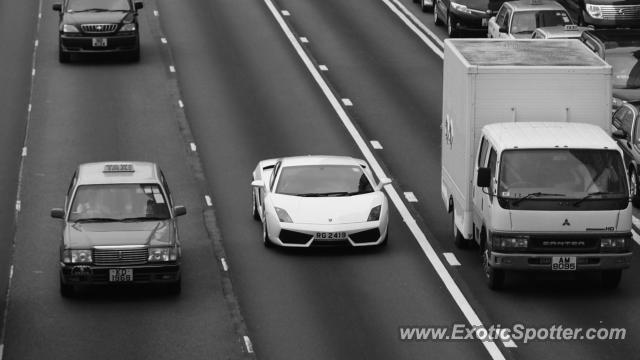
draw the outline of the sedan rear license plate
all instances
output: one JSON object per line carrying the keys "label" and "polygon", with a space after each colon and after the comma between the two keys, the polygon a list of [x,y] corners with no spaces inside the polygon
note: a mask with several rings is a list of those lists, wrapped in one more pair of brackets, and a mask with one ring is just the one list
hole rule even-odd
{"label": "sedan rear license plate", "polygon": [[315,240],[330,241],[346,240],[347,236],[346,232],[317,232],[315,236]]}
{"label": "sedan rear license plate", "polygon": [[107,45],[107,38],[92,38],[92,46],[95,47],[106,47]]}
{"label": "sedan rear license plate", "polygon": [[133,269],[128,268],[130,269],[109,269],[109,281],[112,282],[129,282],[133,281]]}
{"label": "sedan rear license plate", "polygon": [[577,267],[577,260],[575,256],[552,256],[552,270],[557,271],[575,271]]}

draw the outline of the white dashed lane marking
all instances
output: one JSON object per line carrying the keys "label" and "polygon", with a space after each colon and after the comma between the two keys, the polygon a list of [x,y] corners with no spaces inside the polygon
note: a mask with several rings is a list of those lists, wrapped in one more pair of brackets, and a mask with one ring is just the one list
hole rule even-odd
{"label": "white dashed lane marking", "polygon": [[415,196],[413,192],[404,192],[404,195],[407,201],[410,202],[418,202],[418,200],[416,196]]}
{"label": "white dashed lane marking", "polygon": [[449,265],[454,266],[461,266],[461,264],[456,257],[454,253],[448,252],[444,252],[443,255],[449,264]]}
{"label": "white dashed lane marking", "polygon": [[370,142],[373,148],[376,149],[383,149],[383,148],[380,142],[376,140],[373,140]]}

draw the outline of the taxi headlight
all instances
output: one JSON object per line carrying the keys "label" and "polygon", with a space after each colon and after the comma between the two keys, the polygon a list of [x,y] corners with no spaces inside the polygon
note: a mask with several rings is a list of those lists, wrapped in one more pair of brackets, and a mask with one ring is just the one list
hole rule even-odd
{"label": "taxi headlight", "polygon": [[586,4],[586,9],[589,15],[593,18],[598,19],[602,19],[603,17],[602,11],[600,6],[591,4]]}
{"label": "taxi headlight", "polygon": [[123,24],[123,25],[120,29],[121,32],[131,32],[136,30],[136,24],[134,23],[125,23],[127,24]]}
{"label": "taxi headlight", "polygon": [[291,217],[289,215],[286,210],[283,209],[278,207],[275,207],[275,210],[277,215],[280,222],[284,222],[291,223],[292,221]]}
{"label": "taxi headlight", "polygon": [[70,263],[74,264],[79,263],[92,263],[92,251],[85,249],[76,249],[72,250],[65,250],[63,254],[63,263]]}
{"label": "taxi headlight", "polygon": [[600,242],[601,250],[604,251],[616,251],[624,249],[626,249],[626,238],[622,237],[612,237],[610,238],[601,238],[601,244]]}
{"label": "taxi headlight", "polygon": [[523,249],[527,248],[528,244],[529,237],[524,235],[512,236],[504,236],[498,235],[493,238],[492,243],[494,249],[499,250],[506,250]]}
{"label": "taxi headlight", "polygon": [[370,213],[369,213],[367,221],[378,221],[380,217],[381,211],[381,205],[378,205],[371,209]]}
{"label": "taxi headlight", "polygon": [[149,248],[148,253],[148,262],[158,262],[177,261],[177,247],[163,247],[161,248]]}
{"label": "taxi headlight", "polygon": [[64,24],[62,27],[62,32],[65,33],[78,33],[79,31],[77,27],[73,25],[69,24]]}

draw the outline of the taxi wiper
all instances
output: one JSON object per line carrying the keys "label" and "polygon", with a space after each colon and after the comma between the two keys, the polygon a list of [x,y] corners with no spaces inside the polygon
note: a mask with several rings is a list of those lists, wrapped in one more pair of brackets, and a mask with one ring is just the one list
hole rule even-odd
{"label": "taxi wiper", "polygon": [[513,202],[513,205],[516,206],[521,202],[524,200],[534,197],[547,196],[567,196],[564,194],[549,193],[539,192],[533,192],[535,193],[530,193],[518,199]]}
{"label": "taxi wiper", "polygon": [[119,219],[111,218],[93,217],[91,218],[81,218],[74,221],[77,222],[116,222],[121,220]]}
{"label": "taxi wiper", "polygon": [[298,196],[307,197],[319,197],[338,196],[344,196],[349,195],[349,192],[343,192],[345,191],[341,192],[334,192],[314,193],[306,193],[298,194]]}
{"label": "taxi wiper", "polygon": [[[589,193],[582,198],[576,201],[573,205],[573,206],[577,206],[581,203],[590,198],[593,196],[602,195],[616,194],[615,192],[597,191],[598,192],[593,192]],[[622,194],[620,193],[619,193],[617,194]]]}
{"label": "taxi wiper", "polygon": [[122,222],[127,222],[146,221],[151,221],[164,220],[168,220],[168,218],[164,217],[142,216],[140,217],[130,217],[121,219]]}

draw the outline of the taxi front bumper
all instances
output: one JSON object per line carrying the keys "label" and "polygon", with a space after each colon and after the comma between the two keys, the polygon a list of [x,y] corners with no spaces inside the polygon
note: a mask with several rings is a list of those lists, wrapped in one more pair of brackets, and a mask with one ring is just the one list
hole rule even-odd
{"label": "taxi front bumper", "polygon": [[[150,264],[131,266],[101,266],[70,264],[61,263],[60,273],[60,277],[63,284],[68,285],[115,284],[140,283],[173,283],[179,281],[181,276],[181,269],[179,263],[158,264]],[[132,277],[131,281],[110,281],[110,276],[109,274],[111,269],[132,269]]]}
{"label": "taxi front bumper", "polygon": [[512,270],[523,270],[552,271],[552,258],[556,256],[561,257],[576,257],[576,271],[603,270],[625,269],[630,267],[632,254],[631,252],[619,253],[609,253],[569,254],[565,253],[551,254],[525,254],[503,253],[493,251],[491,254],[489,261],[491,267],[499,269]]}

